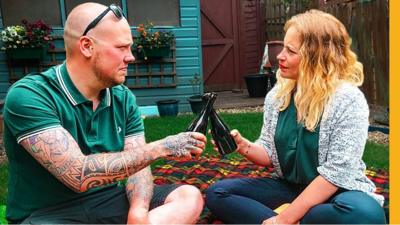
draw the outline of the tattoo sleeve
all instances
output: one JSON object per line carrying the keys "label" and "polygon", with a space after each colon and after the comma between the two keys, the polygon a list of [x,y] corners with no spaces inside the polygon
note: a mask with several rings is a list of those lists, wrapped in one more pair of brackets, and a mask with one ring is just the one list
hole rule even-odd
{"label": "tattoo sleeve", "polygon": [[200,142],[191,136],[190,132],[183,132],[185,133],[180,133],[176,135],[167,136],[167,137],[161,140],[161,144],[165,147],[171,156],[178,157],[184,156],[186,154],[190,154],[190,150],[194,148],[194,146],[198,144]]}
{"label": "tattoo sleeve", "polygon": [[[29,137],[21,141],[20,144],[44,167],[58,179],[68,187],[76,192],[84,192],[91,188],[108,184],[124,179],[148,166],[152,162],[160,156],[155,145],[143,145],[134,149],[134,151],[130,149],[122,152],[96,154],[85,156],[76,142],[70,134],[63,128],[55,128]],[[132,143],[127,140],[127,147]]]}
{"label": "tattoo sleeve", "polygon": [[[151,171],[150,166],[147,167],[129,177],[127,182],[126,189],[126,194],[131,206],[135,207],[136,206],[144,208],[148,210],[153,193],[153,177]],[[137,137],[130,137],[125,140],[125,144],[124,151],[134,151],[139,148],[145,145],[145,140],[143,136]]]}

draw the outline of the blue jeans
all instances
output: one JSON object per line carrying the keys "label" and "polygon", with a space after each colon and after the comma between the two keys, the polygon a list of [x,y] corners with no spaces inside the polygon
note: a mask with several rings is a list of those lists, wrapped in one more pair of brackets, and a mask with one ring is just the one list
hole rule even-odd
{"label": "blue jeans", "polygon": [[[287,181],[268,178],[242,178],[238,179],[228,179],[220,181],[210,187],[206,193],[206,205],[217,218],[228,224],[260,224],[266,219],[277,214],[272,210],[283,204],[291,202],[305,189],[306,185],[299,185],[286,182]],[[386,223],[384,212],[382,208],[377,201],[365,193],[358,191],[340,190],[324,203],[314,206],[305,214],[299,223],[306,224],[382,224]]]}

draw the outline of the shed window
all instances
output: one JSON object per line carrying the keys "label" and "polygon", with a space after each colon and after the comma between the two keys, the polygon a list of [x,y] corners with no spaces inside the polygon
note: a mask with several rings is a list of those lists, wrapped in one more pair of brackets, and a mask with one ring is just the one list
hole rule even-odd
{"label": "shed window", "polygon": [[3,26],[18,25],[22,25],[21,20],[25,19],[31,22],[35,22],[40,19],[46,23],[52,26],[61,26],[62,22],[61,23],[60,3],[59,1],[49,0],[0,0],[1,8],[1,13],[3,20]]}
{"label": "shed window", "polygon": [[119,5],[122,9],[121,5],[121,1],[119,0],[65,0],[66,15],[68,15],[71,10],[76,6],[82,3],[89,2],[94,2],[102,4],[108,6],[112,4],[114,4]]}
{"label": "shed window", "polygon": [[148,22],[149,21],[153,22],[157,26],[180,26],[180,5],[179,0],[127,0],[128,18],[129,24],[136,26],[139,24]]}

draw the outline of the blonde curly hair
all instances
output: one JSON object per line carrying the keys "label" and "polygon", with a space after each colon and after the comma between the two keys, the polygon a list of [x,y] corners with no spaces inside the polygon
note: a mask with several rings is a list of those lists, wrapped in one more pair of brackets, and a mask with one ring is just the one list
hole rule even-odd
{"label": "blonde curly hair", "polygon": [[277,72],[277,81],[278,90],[276,98],[283,99],[283,103],[280,108],[281,111],[285,110],[289,105],[292,94],[294,93],[294,100],[297,111],[297,118],[300,123],[303,123],[308,130],[314,131],[320,120],[326,105],[334,93],[339,84],[343,82],[348,82],[356,86],[360,86],[363,82],[364,77],[362,64],[357,61],[357,55],[350,49],[351,40],[344,25],[332,15],[318,10],[309,10],[304,13],[296,15],[286,22],[284,29],[286,31],[292,27],[299,33],[301,43],[299,53],[301,58],[299,68],[299,75],[297,80],[286,79],[280,76],[280,71]]}

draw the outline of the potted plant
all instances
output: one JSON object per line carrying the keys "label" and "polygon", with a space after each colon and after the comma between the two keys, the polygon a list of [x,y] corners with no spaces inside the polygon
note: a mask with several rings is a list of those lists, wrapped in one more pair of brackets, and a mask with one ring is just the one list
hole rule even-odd
{"label": "potted plant", "polygon": [[138,36],[134,38],[133,48],[135,55],[139,58],[146,60],[154,58],[159,58],[168,57],[170,53],[170,48],[174,43],[175,37],[173,31],[155,30],[153,23],[150,22],[146,24],[139,24],[136,30],[138,34]]}
{"label": "potted plant", "polygon": [[195,93],[195,95],[191,96],[187,99],[189,102],[193,113],[196,114],[200,113],[203,108],[205,104],[205,102],[202,98],[202,96],[200,92],[200,87],[201,81],[200,76],[196,73],[193,78],[193,79],[190,80],[193,90],[193,93]]}
{"label": "potted plant", "polygon": [[167,100],[162,100],[156,101],[157,107],[159,114],[161,117],[170,116],[177,116],[177,115],[179,111],[179,104],[178,106],[179,100],[171,99],[165,99]]}
{"label": "potted plant", "polygon": [[43,22],[44,21],[39,20],[34,23],[30,23],[26,20],[22,20],[22,25],[7,26],[1,33],[2,48],[1,49],[6,51],[8,58],[14,60],[27,60],[31,59],[38,60],[42,59],[49,46],[53,48],[53,46],[50,42],[52,39],[50,35],[52,31],[51,27]]}

